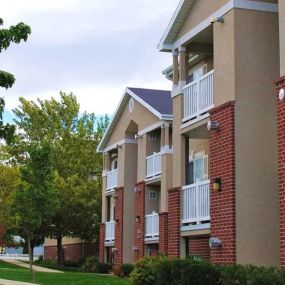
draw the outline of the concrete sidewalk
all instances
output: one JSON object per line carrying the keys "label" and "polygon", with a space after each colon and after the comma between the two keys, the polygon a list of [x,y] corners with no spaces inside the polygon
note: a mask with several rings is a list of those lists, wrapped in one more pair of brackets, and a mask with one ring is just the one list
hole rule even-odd
{"label": "concrete sidewalk", "polygon": [[39,284],[31,283],[23,282],[10,280],[2,279],[0,279],[0,285],[37,285]]}
{"label": "concrete sidewalk", "polygon": [[[33,267],[34,271],[38,272],[55,273],[63,273],[62,271],[51,269],[39,266],[33,265]],[[4,261],[8,263],[12,264],[25,268],[29,269],[30,268],[29,264],[18,260],[8,259],[6,259],[2,261]],[[0,285],[2,285],[1,283],[0,281]]]}

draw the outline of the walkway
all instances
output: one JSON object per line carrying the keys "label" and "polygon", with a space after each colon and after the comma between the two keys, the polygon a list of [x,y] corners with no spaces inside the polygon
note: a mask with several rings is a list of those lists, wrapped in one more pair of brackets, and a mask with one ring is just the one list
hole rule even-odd
{"label": "walkway", "polygon": [[31,283],[16,281],[8,280],[4,279],[0,279],[0,285],[37,285],[39,284]]}
{"label": "walkway", "polygon": [[[55,273],[63,273],[62,271],[51,269],[35,265],[33,265],[33,267],[34,271],[38,272]],[[27,263],[17,260],[9,259],[5,259],[5,262],[12,264],[29,269],[30,267],[31,266]],[[1,283],[0,281],[0,285],[2,285]]]}

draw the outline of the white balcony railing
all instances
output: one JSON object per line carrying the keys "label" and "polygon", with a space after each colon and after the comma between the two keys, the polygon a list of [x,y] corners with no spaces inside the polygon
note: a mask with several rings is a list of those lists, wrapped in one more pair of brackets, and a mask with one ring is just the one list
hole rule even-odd
{"label": "white balcony railing", "polygon": [[210,221],[210,192],[209,190],[210,182],[208,179],[207,181],[203,181],[193,184],[182,187],[182,204],[183,208],[182,215],[182,223],[194,223],[199,224],[202,222]]}
{"label": "white balcony railing", "polygon": [[147,157],[146,160],[146,178],[154,178],[159,175],[161,174],[161,154],[160,152],[158,153],[154,153],[154,154]]}
{"label": "white balcony railing", "polygon": [[184,100],[184,107],[183,122],[196,118],[205,113],[214,106],[214,102],[213,91],[213,87],[214,69],[212,71],[204,75],[197,80],[188,84],[183,88]]}
{"label": "white balcony railing", "polygon": [[108,221],[110,222],[105,222],[105,242],[111,242],[115,240],[115,221]]}
{"label": "white balcony railing", "polygon": [[117,169],[107,172],[107,184],[106,191],[108,191],[117,187],[118,177],[118,169]]}
{"label": "white balcony railing", "polygon": [[148,215],[146,215],[145,220],[145,238],[147,239],[151,239],[158,238],[159,234],[159,216],[157,213],[153,212],[152,214]]}

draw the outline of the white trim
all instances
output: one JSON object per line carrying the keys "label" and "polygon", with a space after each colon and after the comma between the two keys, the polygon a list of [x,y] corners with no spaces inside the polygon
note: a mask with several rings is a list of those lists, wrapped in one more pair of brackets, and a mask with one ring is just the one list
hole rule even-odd
{"label": "white trim", "polygon": [[[161,120],[162,118],[162,116],[170,116],[166,114],[162,114],[143,100],[132,91],[128,88],[127,89],[127,93],[131,96],[137,101],[141,104],[147,109],[151,112]],[[173,116],[171,115],[170,115],[171,117]]]}
{"label": "white trim", "polygon": [[161,155],[168,154],[173,154],[173,147],[168,146],[170,145],[166,145],[162,147],[161,148],[161,152],[160,150]]}
{"label": "white trim", "polygon": [[211,115],[208,113],[205,114],[196,118],[192,120],[187,122],[187,123],[182,124],[180,127],[181,130],[194,124],[205,119],[209,117]]}
{"label": "white trim", "polygon": [[109,151],[117,148],[117,146],[121,146],[125,144],[136,144],[138,143],[137,140],[133,139],[124,139],[120,141],[118,141],[118,142],[111,145],[103,150],[103,152],[107,152]]}
{"label": "white trim", "polygon": [[[213,17],[221,17],[233,9],[236,8],[251,10],[257,11],[268,12],[278,13],[278,4],[259,2],[260,1],[238,0],[231,0],[211,15],[200,23],[187,33],[171,44],[168,43],[166,44],[163,43],[168,35],[172,27],[175,23],[176,18],[171,18],[171,21],[158,47],[160,51],[165,50],[170,51],[176,49],[184,44],[209,26],[211,25],[211,21]],[[182,5],[181,1],[177,9],[176,13],[176,17],[180,11]]]}
{"label": "white trim", "polygon": [[172,121],[173,117],[173,115],[169,114],[162,114],[155,109],[143,100],[127,87],[124,92],[123,96],[122,96],[113,116],[113,117],[106,131],[97,148],[97,152],[102,152],[105,150],[102,150],[102,146],[105,141],[106,140],[109,133],[116,121],[123,103],[127,98],[129,96],[133,98],[147,109],[156,116],[157,116],[159,120],[165,120]]}
{"label": "white trim", "polygon": [[106,177],[107,175],[108,169],[104,169],[102,172],[102,177]]}
{"label": "white trim", "polygon": [[151,126],[144,128],[146,129],[143,129],[140,131],[138,133],[139,136],[143,135],[160,127],[162,127],[160,126],[164,123],[160,121],[152,125],[149,125]]}

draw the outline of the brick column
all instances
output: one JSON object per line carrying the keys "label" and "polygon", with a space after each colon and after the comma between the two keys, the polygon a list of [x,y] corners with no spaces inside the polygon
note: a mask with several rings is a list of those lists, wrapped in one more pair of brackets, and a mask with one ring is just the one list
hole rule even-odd
{"label": "brick column", "polygon": [[159,252],[162,253],[167,254],[168,246],[168,214],[167,212],[163,212],[159,214]]}
{"label": "brick column", "polygon": [[[235,140],[234,117],[234,102],[228,102],[213,109],[210,113],[210,120],[219,122],[219,129],[215,130],[211,130],[210,137],[210,167],[211,189],[210,197],[211,231],[211,236],[219,238],[222,242],[221,248],[215,248],[211,249],[211,261],[218,264],[234,264],[236,261],[236,233],[235,210]],[[222,182],[222,191],[212,190],[212,183],[214,178],[221,178]]]}
{"label": "brick column", "polygon": [[276,91],[277,97],[276,101],[277,107],[277,124],[278,146],[278,165],[279,187],[279,192],[280,214],[280,263],[282,267],[285,267],[285,101],[279,99],[279,92],[281,88],[285,88],[285,75],[276,82],[277,87]]}
{"label": "brick column", "polygon": [[115,194],[116,199],[115,202],[115,242],[114,263],[114,273],[118,275],[120,274],[120,268],[122,263],[123,257],[123,207],[124,193],[124,189],[125,188],[121,187],[116,189]]}
{"label": "brick column", "polygon": [[105,248],[104,244],[105,240],[105,225],[106,224],[102,223],[100,225],[100,230],[99,247],[99,260],[100,262],[104,262],[104,254]]}
{"label": "brick column", "polygon": [[136,249],[135,254],[135,262],[144,256],[144,246],[145,224],[145,182],[138,182],[135,187],[136,187],[135,198],[135,215],[136,219],[135,224],[135,245]]}
{"label": "brick column", "polygon": [[170,258],[179,257],[180,255],[180,227],[181,223],[180,210],[180,203],[181,187],[175,187],[177,188],[172,188],[168,190],[168,255]]}
{"label": "brick column", "polygon": [[203,260],[208,261],[210,260],[210,254],[209,241],[209,237],[207,236],[203,237],[198,237],[189,239],[189,255],[192,256],[198,256],[202,258]]}

